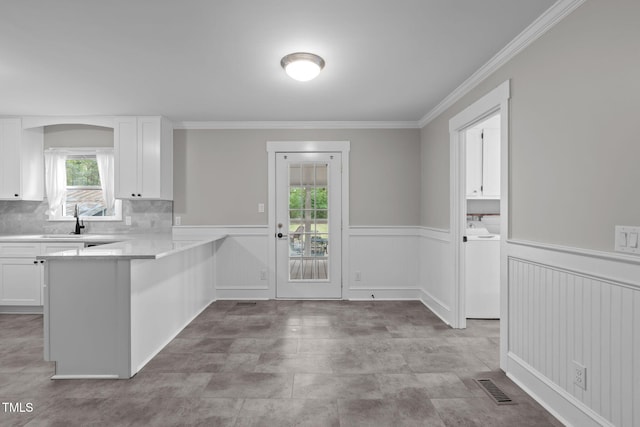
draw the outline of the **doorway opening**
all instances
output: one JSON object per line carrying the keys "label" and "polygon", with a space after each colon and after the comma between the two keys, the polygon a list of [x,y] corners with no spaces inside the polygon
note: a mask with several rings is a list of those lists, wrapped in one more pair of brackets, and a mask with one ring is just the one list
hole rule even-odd
{"label": "doorway opening", "polygon": [[465,318],[470,319],[500,319],[500,313],[500,114],[498,113],[468,128],[464,135],[466,170],[465,188],[466,200],[466,229],[464,233],[466,240],[464,246],[465,256],[464,273],[465,283]]}
{"label": "doorway opening", "polygon": [[[467,156],[483,149],[472,145],[476,126],[484,123],[488,119],[496,117],[499,122],[499,186],[494,177],[488,177],[488,192],[495,192],[499,187],[499,217],[498,224],[500,262],[499,263],[499,286],[500,350],[500,367],[506,367],[506,354],[508,346],[508,309],[506,243],[508,236],[508,184],[509,180],[508,131],[508,102],[510,95],[510,82],[506,81],[468,107],[450,120],[449,124],[450,138],[450,217],[452,244],[452,272],[453,282],[452,327],[465,329],[467,316],[467,249],[470,231],[481,221],[476,221],[478,216],[472,216],[469,220],[467,185],[473,198],[472,181],[482,175],[482,164],[476,165],[480,172],[466,169]],[[474,199],[480,200],[482,193],[482,177],[481,182]],[[496,172],[495,157],[490,156],[494,164],[485,166]],[[467,172],[476,175],[468,177]]]}

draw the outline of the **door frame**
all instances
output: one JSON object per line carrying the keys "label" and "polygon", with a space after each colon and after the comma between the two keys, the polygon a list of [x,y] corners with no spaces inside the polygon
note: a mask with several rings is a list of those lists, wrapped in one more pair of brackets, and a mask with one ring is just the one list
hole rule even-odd
{"label": "door frame", "polygon": [[506,365],[506,357],[508,346],[508,273],[506,243],[509,237],[509,151],[509,114],[510,80],[507,80],[449,120],[450,146],[450,222],[452,258],[453,300],[452,328],[466,328],[465,285],[465,255],[463,238],[466,228],[466,149],[465,132],[471,126],[497,113],[501,115],[500,132],[500,150],[501,154],[500,165],[500,215],[500,334],[500,366],[504,369]]}
{"label": "door frame", "polygon": [[342,219],[341,232],[341,269],[342,299],[345,299],[345,285],[348,281],[348,272],[349,260],[348,256],[349,244],[349,163],[350,141],[267,141],[266,146],[268,157],[268,251],[269,285],[269,299],[276,299],[276,285],[277,281],[276,272],[276,199],[276,153],[340,153],[342,158],[341,197],[341,215]]}

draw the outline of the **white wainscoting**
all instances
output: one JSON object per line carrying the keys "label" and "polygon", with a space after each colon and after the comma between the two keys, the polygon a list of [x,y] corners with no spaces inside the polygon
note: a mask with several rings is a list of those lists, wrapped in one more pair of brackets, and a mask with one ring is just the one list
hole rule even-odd
{"label": "white wainscoting", "polygon": [[215,289],[216,299],[267,299],[274,298],[275,292],[271,282],[274,273],[268,264],[268,226],[181,226],[172,228],[174,235],[182,237],[227,234],[227,238],[217,243],[215,258]]}
{"label": "white wainscoting", "polygon": [[[343,298],[354,300],[398,300],[407,299],[414,300],[419,298],[419,256],[418,231],[416,227],[373,227],[351,226],[349,234],[349,248],[347,272],[348,282],[344,289]],[[358,272],[361,280],[356,280]]]}
{"label": "white wainscoting", "polygon": [[[379,300],[420,299],[420,260],[419,227],[361,227],[350,227],[345,269],[347,278],[343,286],[343,299],[372,300],[372,294]],[[275,299],[275,273],[268,261],[268,228],[264,226],[178,226],[173,228],[174,235],[184,238],[191,236],[203,237],[209,235],[227,234],[227,238],[217,244],[216,251],[215,286],[217,299]],[[361,281],[355,281],[355,271],[360,271]]]}
{"label": "white wainscoting", "polygon": [[452,307],[454,295],[452,269],[451,233],[447,230],[442,230],[422,227],[418,230],[419,242],[419,280],[420,286],[419,297],[421,301],[447,324],[451,324],[453,319]]}
{"label": "white wainscoting", "polygon": [[[611,425],[616,426],[640,426],[640,258],[614,254],[511,241],[508,245],[509,316],[508,375],[537,398],[551,411],[568,425],[583,426]],[[575,385],[573,360],[586,367],[586,391]]]}

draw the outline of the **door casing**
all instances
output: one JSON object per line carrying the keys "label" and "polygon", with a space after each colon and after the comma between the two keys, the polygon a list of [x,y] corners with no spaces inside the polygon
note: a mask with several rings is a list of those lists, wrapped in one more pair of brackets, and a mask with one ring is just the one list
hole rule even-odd
{"label": "door casing", "polygon": [[349,225],[349,163],[350,141],[267,141],[266,146],[268,157],[268,238],[269,298],[276,299],[276,214],[276,153],[307,153],[311,152],[328,153],[334,152],[341,153],[342,163],[341,196],[342,221],[341,232],[341,253],[342,299],[349,299],[348,290],[344,285],[348,283],[349,267],[349,243],[348,239]]}
{"label": "door casing", "polygon": [[501,115],[500,134],[501,138],[500,147],[501,156],[500,165],[501,183],[500,214],[500,231],[501,235],[500,254],[500,367],[506,370],[508,341],[508,273],[506,244],[509,236],[509,214],[508,210],[509,182],[509,112],[510,82],[508,79],[449,120],[450,147],[450,226],[452,243],[451,264],[453,283],[452,328],[466,328],[465,291],[465,255],[463,237],[466,227],[466,150],[465,133],[469,127],[497,113]]}

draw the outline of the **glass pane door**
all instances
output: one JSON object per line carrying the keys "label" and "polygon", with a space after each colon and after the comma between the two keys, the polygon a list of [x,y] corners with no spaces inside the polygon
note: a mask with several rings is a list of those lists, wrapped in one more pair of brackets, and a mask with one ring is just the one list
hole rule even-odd
{"label": "glass pane door", "polygon": [[278,153],[276,157],[276,214],[277,226],[276,232],[277,281],[276,296],[286,298],[341,298],[341,290],[341,192],[340,153]]}
{"label": "glass pane door", "polygon": [[327,280],[329,276],[329,209],[328,186],[327,179],[328,163],[303,162],[303,163],[289,163],[289,227],[289,280]]}

